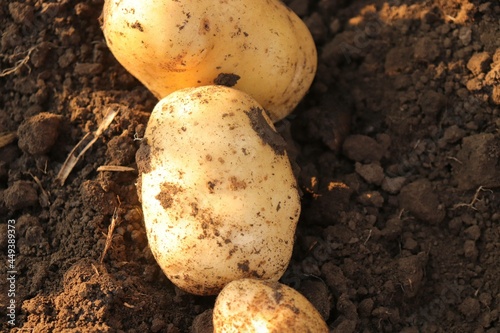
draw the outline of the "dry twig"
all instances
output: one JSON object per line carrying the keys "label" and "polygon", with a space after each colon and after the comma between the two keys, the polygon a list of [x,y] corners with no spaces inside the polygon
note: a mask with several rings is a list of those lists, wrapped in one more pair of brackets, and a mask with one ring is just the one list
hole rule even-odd
{"label": "dry twig", "polygon": [[118,208],[120,207],[121,203],[118,198],[119,203],[118,207],[115,207],[110,225],[108,228],[108,232],[106,236],[106,239],[105,246],[100,258],[101,265],[107,252],[111,246],[112,245],[113,235],[114,230],[117,224],[118,217],[117,214]]}
{"label": "dry twig", "polygon": [[50,206],[50,200],[48,192],[44,189],[41,182],[38,177],[30,173],[29,173],[39,187],[41,191],[41,201],[42,207],[46,207]]}
{"label": "dry twig", "polygon": [[[17,70],[28,63],[32,51],[37,47],[35,46],[27,50],[27,52],[26,56],[22,59],[18,60],[13,67],[5,69],[0,72],[0,77],[4,77],[16,72]],[[23,54],[23,53],[13,55],[15,56]],[[28,67],[31,72],[31,68]]]}
{"label": "dry twig", "polygon": [[136,171],[136,169],[131,167],[120,166],[114,165],[105,165],[97,168],[98,173],[99,172],[103,172],[107,171],[112,172],[127,172]]}
{"label": "dry twig", "polygon": [[4,133],[0,134],[0,148],[2,148],[13,142],[17,137],[17,136],[16,132],[6,132],[8,133]]}
{"label": "dry twig", "polygon": [[117,109],[110,109],[98,128],[94,133],[87,133],[81,141],[72,149],[64,163],[56,178],[62,186],[64,183],[67,178],[76,164],[79,160],[90,147],[96,142],[99,137],[109,126],[119,111],[118,107]]}
{"label": "dry twig", "polygon": [[455,204],[452,208],[452,210],[454,210],[461,207],[468,207],[474,210],[476,210],[478,209],[474,206],[477,201],[479,201],[479,195],[481,191],[486,191],[493,192],[492,190],[484,188],[483,186],[479,186],[476,191],[470,203],[461,203]]}

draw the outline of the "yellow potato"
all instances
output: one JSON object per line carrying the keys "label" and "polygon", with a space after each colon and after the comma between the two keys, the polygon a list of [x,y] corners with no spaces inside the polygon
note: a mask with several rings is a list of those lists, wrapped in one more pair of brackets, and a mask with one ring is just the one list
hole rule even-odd
{"label": "yellow potato", "polygon": [[278,0],[219,0],[150,0],[146,1],[126,0],[105,0],[103,14],[103,31],[109,48],[120,63],[158,97],[162,98],[181,88],[218,84],[234,87],[251,95],[269,112],[273,121],[281,120],[292,111],[308,90],[316,73],[317,55],[313,39],[305,24],[290,10]]}
{"label": "yellow potato", "polygon": [[275,131],[272,123],[255,100],[243,92],[223,86],[206,86],[195,88],[189,88],[175,92],[160,101],[153,111],[147,127],[143,144],[137,154],[137,161],[141,176],[139,183],[147,235],[152,252],[167,277],[180,288],[191,293],[201,295],[216,294],[230,281],[245,277],[255,277],[277,280],[282,276],[290,260],[294,239],[294,234],[300,211],[300,201],[296,183],[285,148],[285,142]]}
{"label": "yellow potato", "polygon": [[305,297],[295,290],[285,285],[276,282],[251,279],[241,279],[232,282],[225,286],[217,297],[213,312],[213,319],[214,333],[280,333],[284,332],[297,333],[328,333],[328,328],[322,317],[316,309]]}

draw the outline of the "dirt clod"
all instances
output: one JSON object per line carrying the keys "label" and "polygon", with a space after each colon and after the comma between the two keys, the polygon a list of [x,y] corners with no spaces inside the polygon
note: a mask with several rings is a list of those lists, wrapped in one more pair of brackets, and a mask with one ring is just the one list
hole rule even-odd
{"label": "dirt clod", "polygon": [[18,128],[19,146],[22,150],[34,155],[36,155],[48,153],[55,143],[59,134],[59,127],[61,123],[61,117],[52,113],[42,112],[28,119]]}
{"label": "dirt clod", "polygon": [[481,53],[476,53],[471,57],[467,63],[467,67],[474,75],[478,75],[482,73],[486,73],[492,60],[490,55],[486,52],[479,52]]}
{"label": "dirt clod", "polygon": [[283,155],[285,151],[287,145],[285,140],[273,129],[271,127],[266,120],[263,115],[265,111],[261,109],[257,108],[253,108],[250,110],[245,112],[249,118],[252,128],[258,135],[261,139],[263,143],[269,145],[277,155]]}
{"label": "dirt clod", "polygon": [[217,85],[221,85],[229,87],[233,87],[237,82],[240,78],[240,76],[232,73],[221,73],[214,79],[213,83]]}
{"label": "dirt clod", "polygon": [[344,155],[353,160],[359,162],[376,162],[380,161],[385,152],[384,151],[384,147],[375,140],[367,136],[361,135],[351,135],[344,140],[343,151]]}
{"label": "dirt clod", "polygon": [[457,162],[454,163],[454,175],[460,189],[467,190],[475,189],[480,186],[489,187],[496,187],[500,186],[500,168],[497,167],[500,163],[500,137],[490,133],[486,134],[478,134],[466,137],[463,140],[462,148],[457,154]]}
{"label": "dirt clod", "polygon": [[434,190],[431,183],[425,179],[420,179],[402,187],[399,197],[402,207],[410,212],[423,221],[436,224],[442,221],[445,216],[445,212],[439,201],[439,197]]}
{"label": "dirt clod", "polygon": [[461,313],[465,316],[467,321],[471,321],[475,319],[479,315],[480,311],[480,304],[478,300],[474,298],[470,297],[468,297],[459,305],[459,309]]}
{"label": "dirt clod", "polygon": [[371,184],[381,185],[384,178],[384,172],[382,167],[378,164],[374,163],[366,164],[362,164],[358,162],[355,165],[355,169],[358,174],[367,182]]}
{"label": "dirt clod", "polygon": [[15,182],[5,190],[4,195],[4,199],[5,205],[8,209],[13,211],[22,209],[23,208],[32,207],[38,204],[38,194],[34,183],[27,181],[20,180]]}
{"label": "dirt clod", "polygon": [[[499,330],[500,194],[500,38],[498,1],[463,0],[445,1],[284,0],[295,8],[311,29],[319,52],[318,73],[308,94],[286,121],[288,146],[277,144],[278,151],[291,148],[299,171],[298,184],[303,193],[302,208],[292,260],[282,281],[304,292],[327,319],[331,332],[439,333],[444,332],[495,332]],[[117,62],[107,48],[99,23],[103,0],[55,1],[17,1],[4,1],[0,7],[0,136],[16,132],[18,137],[0,148],[0,255],[2,262],[8,263],[8,220],[16,221],[16,325],[7,323],[8,294],[0,292],[0,332],[212,332],[211,315],[215,297],[195,297],[177,290],[159,268],[147,244],[137,192],[141,180],[132,172],[96,172],[98,166],[118,164],[149,172],[151,148],[143,139],[148,117],[158,100]],[[73,169],[63,187],[54,179],[70,151],[86,134],[95,131],[112,104],[122,104],[121,111]],[[117,225],[103,263],[99,263],[113,217]],[[259,132],[267,139],[274,137],[258,118]],[[216,26],[201,24],[203,33],[215,33]],[[7,279],[0,279],[0,290],[8,290]],[[238,81],[231,74],[225,82],[230,85]]]}

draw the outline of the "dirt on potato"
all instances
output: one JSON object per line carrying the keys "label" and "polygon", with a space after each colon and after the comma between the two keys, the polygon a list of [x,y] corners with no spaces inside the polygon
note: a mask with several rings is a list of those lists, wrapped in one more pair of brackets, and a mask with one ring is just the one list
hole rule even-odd
{"label": "dirt on potato", "polygon": [[[500,4],[496,1],[462,0],[402,1],[293,0],[286,3],[308,24],[318,48],[319,68],[313,86],[292,115],[276,126],[282,130],[300,171],[298,176],[302,197],[302,209],[292,261],[281,281],[303,293],[324,316],[332,332],[430,332],[499,332],[500,326]],[[115,60],[107,48],[99,23],[103,0],[61,1],[1,1],[0,7],[0,256],[4,266],[0,283],[0,332],[211,332],[211,312],[216,298],[194,296],[176,289],[161,272],[148,246],[136,189],[137,171],[96,171],[102,165],[137,168],[135,158],[149,115],[157,100]],[[89,133],[95,132],[110,109],[119,109],[118,115],[77,163],[62,186],[56,177],[74,146]]]}

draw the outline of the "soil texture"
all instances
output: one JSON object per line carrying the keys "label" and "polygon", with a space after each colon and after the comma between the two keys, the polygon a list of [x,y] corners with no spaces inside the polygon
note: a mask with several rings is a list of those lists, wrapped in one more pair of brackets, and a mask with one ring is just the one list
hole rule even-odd
{"label": "soil texture", "polygon": [[[500,2],[492,0],[386,0],[290,0],[285,2],[308,24],[318,48],[319,69],[311,89],[292,115],[277,125],[289,143],[289,153],[296,162],[303,210],[297,230],[293,258],[281,281],[303,293],[324,316],[332,332],[346,333],[359,332],[452,332],[497,333],[500,329]],[[137,167],[135,156],[156,98],[122,67],[108,50],[99,23],[104,0],[32,0],[0,1],[0,258],[5,265],[0,280],[0,332],[212,332],[211,315],[215,297],[196,297],[173,287],[156,264],[146,240],[140,204],[136,191]],[[64,182],[57,176],[68,154],[84,153]],[[100,136],[96,132],[110,110],[119,112]],[[9,256],[8,244],[15,220],[16,254]],[[87,143],[96,140],[88,151],[71,151],[84,136]],[[129,171],[97,171],[102,166],[130,167]]]}

